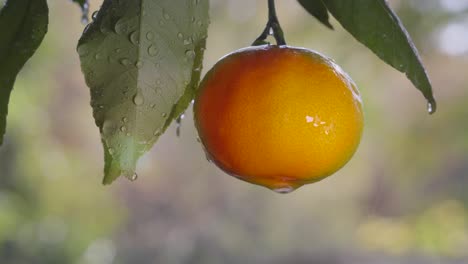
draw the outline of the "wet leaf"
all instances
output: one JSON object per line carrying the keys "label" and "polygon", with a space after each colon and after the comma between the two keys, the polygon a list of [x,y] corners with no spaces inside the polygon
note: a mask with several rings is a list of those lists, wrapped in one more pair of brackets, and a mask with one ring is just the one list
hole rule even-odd
{"label": "wet leaf", "polygon": [[[391,9],[388,5],[386,0],[322,0],[322,2],[333,16],[338,20],[340,24],[358,40],[374,52],[379,57],[384,61],[399,71],[405,73],[417,89],[420,90],[428,101],[428,111],[433,114],[436,110],[436,102],[433,95],[432,86],[419,56],[418,52],[405,28],[398,17]],[[307,3],[312,5],[318,0],[302,0],[301,4]]]}
{"label": "wet leaf", "polygon": [[81,61],[81,65],[87,84],[91,90],[93,112],[96,123],[100,130],[105,152],[104,184],[108,184],[121,175],[134,179],[136,164],[140,156],[148,151],[173,120],[185,110],[192,99],[199,82],[208,23],[208,0],[165,0],[155,1],[131,0],[119,1],[105,0],[95,18],[85,30],[77,48]]}
{"label": "wet leaf", "polygon": [[6,119],[10,94],[12,90],[17,75],[27,61],[34,53],[42,41],[47,31],[48,23],[48,8],[46,0],[8,0],[0,11],[0,30],[1,34],[0,43],[0,145],[2,142],[6,127]]}

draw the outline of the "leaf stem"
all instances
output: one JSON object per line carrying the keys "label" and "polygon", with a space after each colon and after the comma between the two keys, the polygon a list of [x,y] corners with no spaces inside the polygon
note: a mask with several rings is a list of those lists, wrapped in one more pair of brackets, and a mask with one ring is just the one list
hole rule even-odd
{"label": "leaf stem", "polygon": [[268,21],[264,30],[258,38],[254,41],[253,45],[261,45],[266,43],[265,39],[269,36],[271,31],[276,41],[278,46],[286,45],[286,40],[285,42],[283,31],[281,27],[276,13],[275,2],[274,0],[268,0],[268,4],[269,14]]}

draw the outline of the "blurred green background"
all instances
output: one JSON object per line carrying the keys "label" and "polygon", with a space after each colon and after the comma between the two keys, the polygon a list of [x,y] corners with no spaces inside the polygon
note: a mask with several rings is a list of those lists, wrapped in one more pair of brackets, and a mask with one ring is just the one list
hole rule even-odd
{"label": "blurred green background", "polygon": [[[278,14],[289,44],[314,49],[335,59],[353,78],[361,90],[365,106],[366,127],[360,147],[348,165],[332,177],[284,195],[234,179],[207,162],[194,128],[191,109],[187,111],[180,138],[176,138],[175,125],[171,126],[154,147],[139,163],[139,179],[133,183],[121,178],[111,186],[102,186],[103,153],[97,128],[92,117],[89,91],[84,82],[75,48],[84,26],[80,21],[80,10],[68,0],[49,1],[51,14],[49,32],[38,51],[21,72],[12,95],[5,143],[0,149],[0,264],[77,263],[81,264],[160,263],[321,263],[325,264],[436,263],[468,263],[468,0],[389,0],[414,39],[433,82],[439,107],[436,115],[428,116],[424,99],[405,77],[382,62],[332,20],[335,30],[331,32],[311,17],[293,0],[277,0]],[[224,54],[249,45],[263,29],[267,17],[266,0],[211,0],[211,23],[204,66],[205,72]],[[102,1],[91,1],[91,11],[97,10]]]}

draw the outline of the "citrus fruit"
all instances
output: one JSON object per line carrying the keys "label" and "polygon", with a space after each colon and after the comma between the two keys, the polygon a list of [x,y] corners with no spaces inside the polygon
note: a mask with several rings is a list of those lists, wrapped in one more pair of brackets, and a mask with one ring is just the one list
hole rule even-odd
{"label": "citrus fruit", "polygon": [[202,143],[210,159],[224,171],[242,180],[267,187],[278,192],[289,192],[303,185],[320,180],[334,173],[346,164],[357,149],[363,129],[363,118],[361,98],[356,86],[347,74],[330,59],[316,52],[302,48],[286,46],[266,45],[241,49],[222,58],[206,75],[201,83],[195,99],[194,108],[195,123]]}

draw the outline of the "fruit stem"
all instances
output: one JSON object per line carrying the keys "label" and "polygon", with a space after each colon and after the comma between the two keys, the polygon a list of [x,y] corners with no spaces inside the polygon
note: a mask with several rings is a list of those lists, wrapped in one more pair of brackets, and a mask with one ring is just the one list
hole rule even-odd
{"label": "fruit stem", "polygon": [[258,38],[254,41],[253,45],[261,45],[266,43],[265,39],[269,36],[271,31],[276,41],[278,46],[286,45],[286,40],[285,42],[283,31],[281,28],[276,12],[275,4],[274,0],[268,0],[268,2],[269,16],[268,21],[264,30]]}

